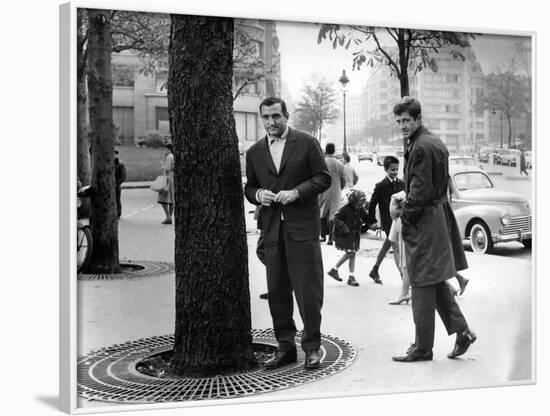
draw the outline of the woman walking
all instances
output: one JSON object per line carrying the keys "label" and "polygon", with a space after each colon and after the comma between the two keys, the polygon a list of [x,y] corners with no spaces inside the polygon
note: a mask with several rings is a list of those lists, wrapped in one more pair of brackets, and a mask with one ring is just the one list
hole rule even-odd
{"label": "woman walking", "polygon": [[174,178],[173,174],[174,164],[174,156],[172,151],[173,147],[171,143],[164,145],[168,150],[164,157],[163,161],[161,162],[163,173],[167,179],[167,190],[159,192],[157,201],[162,207],[165,213],[165,219],[161,224],[172,224],[172,217],[174,209]]}

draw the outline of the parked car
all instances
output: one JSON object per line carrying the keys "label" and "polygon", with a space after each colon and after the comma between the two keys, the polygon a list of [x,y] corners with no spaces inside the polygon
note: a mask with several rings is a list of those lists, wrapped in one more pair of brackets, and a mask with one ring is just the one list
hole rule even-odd
{"label": "parked car", "polygon": [[489,159],[491,154],[494,152],[495,148],[491,146],[485,146],[481,147],[478,153],[478,158],[479,162],[484,163],[489,163]]}
{"label": "parked car", "polygon": [[371,162],[373,162],[373,155],[371,152],[363,151],[365,152],[360,152],[358,155],[358,161],[360,162],[363,160],[367,160]]}
{"label": "parked car", "polygon": [[451,165],[450,170],[450,197],[451,205],[457,220],[462,239],[469,240],[473,251],[479,253],[490,253],[495,243],[517,241],[522,243],[526,248],[531,248],[532,242],[532,218],[529,200],[523,195],[517,193],[500,191],[495,188],[488,175],[479,168],[461,165]]}
{"label": "parked car", "polygon": [[469,156],[450,156],[449,159],[449,165],[458,165],[475,166],[475,162],[473,158]]}
{"label": "parked car", "polygon": [[525,158],[526,168],[528,169],[532,169],[532,151],[525,151]]}
{"label": "parked car", "polygon": [[383,162],[385,157],[390,155],[396,157],[397,157],[397,155],[393,147],[391,146],[380,146],[379,150],[376,157],[377,161],[377,165],[382,166],[383,166]]}
{"label": "parked car", "polygon": [[520,160],[520,154],[521,154],[520,150],[516,149],[505,149],[505,151],[500,154],[500,163],[501,165],[512,166],[519,166]]}

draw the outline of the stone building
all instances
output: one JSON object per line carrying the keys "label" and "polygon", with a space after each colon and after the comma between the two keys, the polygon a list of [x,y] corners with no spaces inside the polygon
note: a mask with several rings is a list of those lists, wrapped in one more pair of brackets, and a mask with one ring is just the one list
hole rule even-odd
{"label": "stone building", "polygon": [[[233,93],[238,95],[234,101],[234,113],[240,148],[247,148],[247,142],[254,141],[264,133],[259,116],[258,107],[261,100],[266,95],[280,95],[281,86],[279,45],[275,22],[249,19],[235,19],[236,45],[233,87]],[[168,72],[166,68],[157,70],[153,73],[144,73],[141,69],[145,66],[141,57],[128,53],[116,53],[112,55],[113,78],[113,119],[118,140],[122,143],[139,143],[149,132],[157,133],[169,140],[170,134],[168,106],[166,84]]]}

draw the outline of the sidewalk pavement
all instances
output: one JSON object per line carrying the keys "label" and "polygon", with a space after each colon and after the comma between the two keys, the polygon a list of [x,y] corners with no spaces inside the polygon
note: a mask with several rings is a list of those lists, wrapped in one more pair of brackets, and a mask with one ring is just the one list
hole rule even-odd
{"label": "sidewalk pavement", "polygon": [[[367,276],[382,240],[369,232],[362,240],[356,263],[356,277],[361,286],[355,288],[326,276],[322,329],[323,333],[344,339],[356,349],[357,355],[351,366],[337,374],[290,389],[262,394],[262,398],[294,398],[307,395],[326,396],[345,394],[366,394],[474,387],[525,383],[534,378],[532,349],[532,280],[530,259],[467,253],[470,268],[463,274],[471,280],[466,293],[458,301],[471,327],[478,335],[478,340],[461,359],[449,360],[445,355],[452,350],[456,337],[447,335],[441,321],[437,318],[433,361],[407,364],[392,362],[391,357],[405,352],[414,338],[414,329],[410,305],[391,306],[387,303],[399,294],[401,280],[390,253],[379,268],[384,285],[376,284]],[[96,349],[141,338],[173,333],[175,301],[174,274],[131,280],[78,281],[78,356],[84,355]],[[123,216],[119,224],[119,246],[121,260],[173,261],[174,245],[174,227],[159,224],[159,211],[151,207],[130,216]],[[249,207],[245,206],[247,226],[252,327],[258,329],[272,327],[267,302],[258,298],[266,290],[265,269],[254,253],[258,237]],[[321,244],[325,273],[342,254],[332,246]],[[79,407],[106,406],[111,404],[88,402],[79,398]],[[303,327],[296,307],[295,319],[298,329]],[[347,263],[339,270],[342,277],[347,277]]]}

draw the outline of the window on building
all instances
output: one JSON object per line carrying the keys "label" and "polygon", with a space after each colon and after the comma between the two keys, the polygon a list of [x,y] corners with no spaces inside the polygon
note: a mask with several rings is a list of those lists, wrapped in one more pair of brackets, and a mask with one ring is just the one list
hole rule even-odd
{"label": "window on building", "polygon": [[257,113],[238,112],[234,113],[235,118],[237,134],[238,138],[241,140],[255,141],[257,138]]}
{"label": "window on building", "polygon": [[112,76],[113,86],[118,87],[134,87],[135,75],[135,71],[133,66],[128,65],[112,64]]}
{"label": "window on building", "polygon": [[445,79],[446,82],[453,83],[458,83],[459,81],[459,75],[455,74],[446,74]]}
{"label": "window on building", "polygon": [[484,140],[485,136],[484,138],[484,133],[476,133],[476,140]]}
{"label": "window on building", "polygon": [[459,128],[459,120],[453,119],[448,119],[450,120],[446,120],[446,128],[449,130],[458,130]]}
{"label": "window on building", "polygon": [[155,77],[156,91],[158,92],[162,92],[166,93],[167,91],[167,86],[168,72],[166,71],[158,71],[160,72],[156,72]]}
{"label": "window on building", "polygon": [[161,132],[164,133],[170,133],[170,122],[168,108],[166,107],[156,107],[156,129]]}
{"label": "window on building", "polygon": [[484,122],[476,122],[476,129],[484,129]]}

